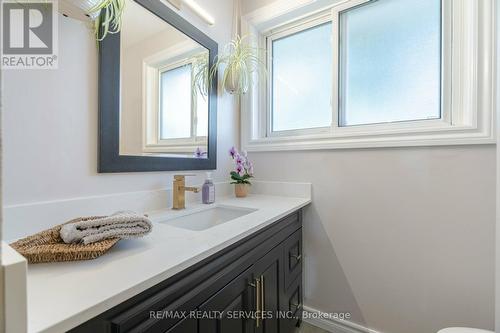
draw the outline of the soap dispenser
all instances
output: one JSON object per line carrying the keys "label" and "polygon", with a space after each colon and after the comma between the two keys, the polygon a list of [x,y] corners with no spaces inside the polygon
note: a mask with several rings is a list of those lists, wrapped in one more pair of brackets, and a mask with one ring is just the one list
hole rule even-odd
{"label": "soap dispenser", "polygon": [[215,201],[215,188],[212,179],[212,174],[211,172],[207,172],[207,177],[203,185],[202,190],[202,202],[205,204],[213,204]]}

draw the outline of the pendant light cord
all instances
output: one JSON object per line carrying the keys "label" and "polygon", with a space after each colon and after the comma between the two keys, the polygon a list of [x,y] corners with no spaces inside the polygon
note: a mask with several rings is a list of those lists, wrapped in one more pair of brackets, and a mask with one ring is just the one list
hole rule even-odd
{"label": "pendant light cord", "polygon": [[234,3],[233,8],[233,14],[232,29],[233,37],[240,36],[241,32],[241,26],[240,22],[241,16],[241,0],[234,0],[233,3]]}

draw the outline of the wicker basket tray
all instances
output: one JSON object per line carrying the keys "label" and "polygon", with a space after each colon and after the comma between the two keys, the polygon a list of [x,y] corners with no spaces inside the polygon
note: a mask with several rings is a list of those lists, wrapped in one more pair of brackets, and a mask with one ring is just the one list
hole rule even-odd
{"label": "wicker basket tray", "polygon": [[[87,245],[81,244],[68,244],[64,243],[59,234],[62,224],[38,233],[15,242],[9,245],[13,248],[27,259],[29,263],[44,263],[51,262],[74,261],[94,259],[104,254],[120,240],[117,238],[109,239]],[[77,218],[66,223],[72,223],[100,218],[102,216],[95,216],[91,217]]]}

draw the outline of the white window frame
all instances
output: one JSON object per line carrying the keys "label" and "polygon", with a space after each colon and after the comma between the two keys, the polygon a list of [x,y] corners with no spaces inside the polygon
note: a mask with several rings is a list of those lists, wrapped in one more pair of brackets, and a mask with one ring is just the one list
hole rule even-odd
{"label": "white window frame", "polygon": [[192,57],[201,52],[207,51],[199,47],[193,48],[192,43],[181,43],[173,47],[145,59],[143,63],[143,122],[142,149],[144,153],[194,153],[195,149],[199,147],[206,147],[208,142],[206,136],[197,136],[196,132],[197,128],[197,113],[194,107],[194,99],[191,95],[191,137],[187,138],[171,139],[161,139],[161,110],[160,105],[161,83],[161,73],[189,64],[193,65]]}
{"label": "white window frame", "polygon": [[[275,40],[278,40],[332,21],[330,12],[323,12],[318,15],[314,15],[305,19],[294,22],[269,31],[265,34],[267,55],[266,61],[267,65],[266,98],[266,137],[281,137],[300,136],[312,134],[326,134],[330,132],[332,125],[327,127],[308,128],[289,130],[275,131],[271,130],[273,125],[272,120],[273,102],[272,95],[273,91],[272,82],[273,78],[272,45]],[[332,123],[334,118],[332,117]]]}
{"label": "white window frame", "polygon": [[[495,143],[495,59],[495,0],[442,0],[443,15],[442,24],[442,103],[440,119],[420,120],[340,127],[339,122],[338,98],[339,88],[339,16],[342,11],[373,1],[374,0],[343,0],[329,6],[320,7],[320,1],[312,3],[305,0],[297,0],[290,2],[280,0],[268,6],[242,17],[242,33],[256,35],[259,48],[266,48],[276,35],[289,34],[305,29],[309,23],[322,22],[327,16],[333,23],[333,65],[332,126],[328,128],[296,130],[271,133],[270,96],[270,89],[267,78],[255,77],[257,83],[242,100],[241,134],[242,146],[249,151],[262,151],[318,149],[418,146],[474,144],[490,144]],[[269,54],[268,64],[272,64]]]}

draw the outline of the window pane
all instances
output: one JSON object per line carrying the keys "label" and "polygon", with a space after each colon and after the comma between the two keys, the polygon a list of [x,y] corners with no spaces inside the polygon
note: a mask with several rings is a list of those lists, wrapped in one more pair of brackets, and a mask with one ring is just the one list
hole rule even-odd
{"label": "window pane", "polygon": [[191,137],[191,65],[184,65],[161,73],[160,92],[160,135],[161,139],[166,139],[187,138]]}
{"label": "window pane", "polygon": [[197,136],[201,137],[204,136],[208,136],[208,96],[204,96],[200,93],[196,93],[197,113]]}
{"label": "window pane", "polygon": [[331,39],[332,23],[328,23],[273,41],[272,46],[272,131],[279,131],[310,128],[327,127],[331,126],[332,116],[331,100],[332,84],[332,52]]}
{"label": "window pane", "polygon": [[341,57],[340,126],[441,118],[441,0],[380,0],[341,13]]}

